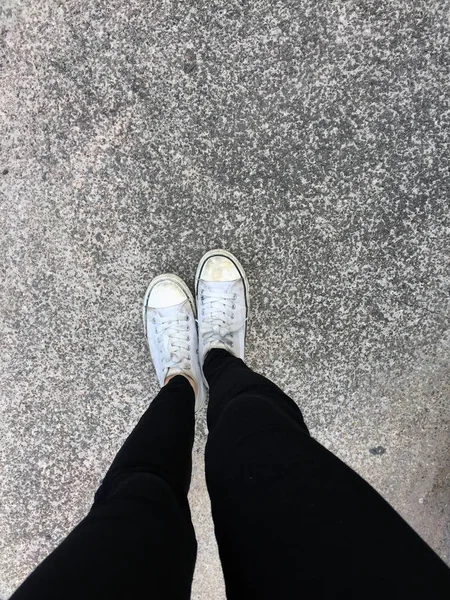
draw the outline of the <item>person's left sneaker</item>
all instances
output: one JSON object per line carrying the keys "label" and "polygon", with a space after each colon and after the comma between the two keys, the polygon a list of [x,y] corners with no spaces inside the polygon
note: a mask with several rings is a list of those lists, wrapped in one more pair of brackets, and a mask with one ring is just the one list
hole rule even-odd
{"label": "person's left sneaker", "polygon": [[185,282],[173,273],[157,276],[150,284],[144,298],[143,312],[144,328],[159,383],[162,387],[167,378],[178,374],[186,376],[192,380],[196,387],[196,412],[205,404],[206,392],[199,363],[198,350],[198,338],[196,324],[196,314],[194,298]]}

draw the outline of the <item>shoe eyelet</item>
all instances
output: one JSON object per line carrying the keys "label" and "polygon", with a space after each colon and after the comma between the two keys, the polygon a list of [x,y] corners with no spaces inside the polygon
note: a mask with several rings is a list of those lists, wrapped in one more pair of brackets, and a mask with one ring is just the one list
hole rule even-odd
{"label": "shoe eyelet", "polygon": [[188,325],[186,329],[188,332],[190,330],[190,326]]}
{"label": "shoe eyelet", "polygon": [[236,305],[234,303],[232,306],[232,309],[236,309]]}
{"label": "shoe eyelet", "polygon": [[186,315],[186,316],[185,320],[188,321],[189,321],[189,315]]}
{"label": "shoe eyelet", "polygon": [[235,314],[233,313],[231,316],[232,320],[233,319],[235,318]]}
{"label": "shoe eyelet", "polygon": [[190,339],[190,336],[187,336],[186,340],[189,341],[190,341],[191,337]]}
{"label": "shoe eyelet", "polygon": [[152,321],[153,322],[151,323],[156,324],[156,320],[153,316]]}
{"label": "shoe eyelet", "polygon": [[235,292],[233,299],[236,300],[237,299],[237,295]]}
{"label": "shoe eyelet", "polygon": [[190,365],[186,365],[185,369],[186,368],[188,370],[192,369],[191,368],[191,366]]}
{"label": "shoe eyelet", "polygon": [[[187,350],[190,351],[191,347],[189,344]],[[190,355],[189,358],[190,360]]]}
{"label": "shoe eyelet", "polygon": [[233,347],[234,345],[234,343],[232,342],[230,342],[230,347]]}

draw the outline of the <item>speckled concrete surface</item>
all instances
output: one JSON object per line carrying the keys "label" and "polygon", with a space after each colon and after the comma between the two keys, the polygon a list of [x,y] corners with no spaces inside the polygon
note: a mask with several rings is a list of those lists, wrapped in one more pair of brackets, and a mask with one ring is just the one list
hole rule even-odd
{"label": "speckled concrete surface", "polygon": [[[192,281],[196,263],[205,250],[221,245],[234,251],[246,267],[251,284],[253,309],[247,360],[287,390],[302,406],[313,434],[368,479],[448,562],[450,558],[450,358],[449,198],[450,184],[450,6],[448,0],[283,1],[3,0],[0,6],[0,139],[1,243],[0,598],[6,598],[27,574],[67,534],[88,509],[96,486],[112,457],[157,389],[141,328],[141,300],[149,279],[161,271],[174,271]],[[192,597],[222,600],[224,592],[202,471],[205,430],[204,415],[198,423],[191,501],[200,547]]]}

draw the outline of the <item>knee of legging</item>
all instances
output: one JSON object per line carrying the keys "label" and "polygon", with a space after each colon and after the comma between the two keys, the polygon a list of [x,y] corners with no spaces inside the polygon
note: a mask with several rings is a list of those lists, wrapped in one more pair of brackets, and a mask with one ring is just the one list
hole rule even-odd
{"label": "knee of legging", "polygon": [[276,430],[288,432],[296,435],[300,434],[310,436],[300,411],[293,401],[286,397],[289,402],[284,402],[281,398],[249,393],[242,393],[225,402],[221,405],[214,406],[208,413],[209,439],[209,448],[215,448],[216,444],[221,447],[234,443],[236,439],[255,434],[262,435],[266,432]]}
{"label": "knee of legging", "polygon": [[217,406],[216,420],[219,416],[221,424],[227,423],[228,427],[233,422],[241,422],[248,419],[250,422],[262,424],[266,423],[269,425],[275,422],[283,423],[287,424],[292,421],[292,415],[277,397],[268,395],[245,392],[225,401],[221,406]]}
{"label": "knee of legging", "polygon": [[152,473],[135,471],[136,472],[123,473],[113,476],[110,480],[106,479],[101,486],[96,494],[95,501],[100,502],[108,498],[109,499],[119,495],[123,497],[132,497],[145,499],[147,497],[153,497],[151,498],[172,496],[173,492],[167,482],[159,476]]}

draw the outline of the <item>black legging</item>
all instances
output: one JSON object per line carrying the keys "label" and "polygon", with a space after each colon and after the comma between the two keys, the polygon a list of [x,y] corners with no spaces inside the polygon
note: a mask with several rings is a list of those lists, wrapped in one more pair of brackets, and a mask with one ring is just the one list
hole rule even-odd
{"label": "black legging", "polygon": [[[206,449],[206,475],[228,599],[367,599],[450,598],[450,570],[388,504],[365,481],[310,436],[297,405],[275,385],[223,350],[212,350],[207,357],[204,370],[210,386],[208,414],[209,437]],[[156,397],[116,457],[96,495],[92,510],[64,542],[37,568],[13,596],[14,600],[34,599],[59,600],[189,599],[197,546],[187,498],[191,475],[191,453],[194,435],[194,394],[185,377],[175,377]]]}

